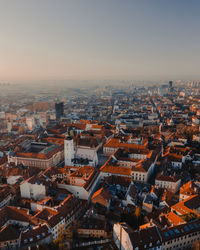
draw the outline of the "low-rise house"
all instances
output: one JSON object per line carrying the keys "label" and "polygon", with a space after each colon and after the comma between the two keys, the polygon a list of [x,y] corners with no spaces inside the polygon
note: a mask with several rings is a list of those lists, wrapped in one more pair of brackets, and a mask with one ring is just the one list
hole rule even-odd
{"label": "low-rise house", "polygon": [[127,249],[133,250],[152,249],[161,249],[161,239],[160,234],[158,230],[155,226],[136,231],[134,231],[125,223],[115,223],[113,229],[113,238],[116,245],[118,249],[126,250]]}
{"label": "low-rise house", "polygon": [[91,202],[94,204],[99,204],[107,208],[108,209],[109,209],[112,196],[110,194],[107,189],[102,187],[103,188],[101,188],[94,193],[91,199]]}
{"label": "low-rise house", "polygon": [[7,184],[12,185],[17,183],[18,182],[22,181],[23,180],[22,176],[18,175],[14,176],[9,176],[7,179]]}
{"label": "low-rise house", "polygon": [[0,169],[0,176],[2,176],[7,182],[7,184],[12,185],[17,183],[21,183],[22,181],[27,179],[33,176],[34,175],[36,175],[42,170],[36,167],[26,167],[22,165],[18,165],[17,167],[14,163],[9,163],[11,164],[5,164],[7,165],[1,168]]}
{"label": "low-rise house", "polygon": [[24,198],[32,199],[37,200],[41,200],[45,198],[46,197],[48,188],[51,184],[51,180],[47,177],[45,176],[45,172],[43,172],[37,176],[33,176],[20,184],[20,189],[21,197]]}
{"label": "low-rise house", "polygon": [[200,142],[200,134],[196,134],[198,135],[193,135],[193,141],[195,141]]}
{"label": "low-rise house", "polygon": [[0,249],[4,250],[9,249],[16,249],[16,250],[20,248],[20,244],[21,234],[19,228],[18,230],[15,226],[9,225],[7,225],[2,228],[1,227],[0,234]]}
{"label": "low-rise house", "polygon": [[64,149],[65,165],[68,166],[80,166],[89,165],[94,166],[98,165],[98,157],[97,153],[99,149],[102,145],[102,140],[97,137],[93,136],[89,136],[80,137],[80,135],[78,135],[76,139],[74,136],[73,138],[69,132],[64,141]]}
{"label": "low-rise house", "polygon": [[5,185],[5,186],[0,187],[0,208],[5,207],[3,206],[9,205],[10,202],[13,196],[11,189],[9,186]]}
{"label": "low-rise house", "polygon": [[147,183],[150,178],[154,172],[155,170],[155,165],[159,154],[160,153],[155,151],[153,152],[152,152],[150,157],[146,159],[143,160],[136,165],[132,167],[132,176],[134,181],[139,182]]}
{"label": "low-rise house", "polygon": [[197,194],[197,193],[199,189],[198,187],[194,182],[190,181],[181,186],[179,196],[179,201],[182,201],[188,198],[193,195]]}
{"label": "low-rise house", "polygon": [[174,211],[179,215],[184,215],[190,213],[194,213],[198,216],[196,217],[200,217],[200,194],[195,194],[197,195],[193,195],[188,198],[181,201],[172,206],[172,211]]}
{"label": "low-rise house", "polygon": [[137,199],[138,191],[134,183],[130,184],[130,185],[126,194],[126,200],[127,204],[130,204],[136,206],[137,204]]}
{"label": "low-rise house", "polygon": [[103,184],[104,182],[105,184],[110,186],[111,185],[120,186],[120,189],[125,192],[127,192],[129,187],[132,182],[132,178],[130,177],[126,177],[114,175],[110,175],[112,176],[105,177],[103,180]]}
{"label": "low-rise house", "polygon": [[77,232],[79,236],[80,237],[92,239],[90,238],[106,238],[108,234],[107,229],[106,222],[107,221],[99,216],[97,217],[92,216],[94,217],[86,217],[81,220],[78,224]]}
{"label": "low-rise house", "polygon": [[46,208],[38,212],[34,217],[36,219],[43,223],[45,222],[48,226],[49,227],[54,241],[64,234],[67,227],[76,219],[82,214],[84,210],[87,203],[85,201],[77,199],[76,197],[70,195],[56,208]]}
{"label": "low-rise house", "polygon": [[180,217],[182,216],[179,216],[175,213],[171,211],[171,213],[170,211],[167,215],[168,220],[171,224],[172,225],[174,226],[179,225],[185,223],[185,221]]}
{"label": "low-rise house", "polygon": [[81,138],[76,141],[75,154],[75,159],[77,158],[82,159],[86,159],[88,160],[90,165],[95,166],[98,164],[98,157],[97,152],[102,145],[102,142],[98,142],[97,139],[92,137],[93,138]]}
{"label": "low-rise house", "polygon": [[100,168],[101,172],[101,178],[108,177],[108,176],[112,176],[115,175],[113,176],[127,177],[131,177],[131,169],[119,166],[108,165],[104,165]]}
{"label": "low-rise house", "polygon": [[101,173],[101,179],[105,179],[105,178],[113,176],[120,177],[131,178],[131,166],[124,166],[119,163],[117,159],[114,155],[114,153],[113,153],[104,164],[100,169]]}
{"label": "low-rise house", "polygon": [[103,151],[105,155],[110,155],[114,153],[118,148],[119,147],[120,139],[118,138],[110,138],[103,147]]}
{"label": "low-rise house", "polygon": [[0,228],[2,228],[7,225],[17,225],[23,228],[24,227],[26,227],[30,225],[37,225],[37,220],[36,220],[29,214],[29,210],[17,207],[11,206],[6,206],[1,209],[0,210]]}
{"label": "low-rise house", "polygon": [[[101,168],[100,167],[101,173],[101,177],[104,178],[107,176],[115,175],[120,176],[129,177],[132,175],[133,180],[135,181],[142,182],[146,183],[154,172],[155,167],[155,163],[159,154],[159,152],[155,151],[153,152],[146,149],[145,149],[144,145],[143,145],[127,144],[131,147],[128,146],[123,148],[117,149],[117,151],[111,154],[109,158]],[[142,146],[142,148],[138,148],[138,146]],[[127,145],[126,143],[122,145]],[[130,145],[134,145],[134,147],[133,147]]]}
{"label": "low-rise house", "polygon": [[133,232],[132,228],[125,223],[115,223],[113,227],[113,239],[118,249],[124,250],[129,249],[131,250],[134,249],[132,245],[132,240],[131,236]]}
{"label": "low-rise house", "polygon": [[83,167],[79,167],[74,171],[65,176],[65,177],[59,184],[58,182],[58,187],[61,188],[65,189],[72,193],[77,197],[81,199],[87,200],[90,199],[95,190],[96,187],[100,179],[100,175],[98,169],[92,166],[85,166]]}
{"label": "low-rise house", "polygon": [[175,154],[172,155],[171,153],[168,157],[168,161],[172,166],[174,169],[181,169],[183,164],[183,157]]}
{"label": "low-rise house", "polygon": [[142,209],[146,211],[147,213],[151,213],[153,209],[154,205],[154,198],[151,194],[147,194],[144,199],[142,205]]}
{"label": "low-rise house", "polygon": [[164,189],[164,191],[161,198],[160,199],[159,207],[161,208],[163,207],[167,207],[165,206],[170,207],[174,204],[173,199],[174,194],[167,189]]}
{"label": "low-rise house", "polygon": [[161,230],[159,230],[162,240],[162,249],[166,250],[169,249],[190,249],[193,245],[196,242],[200,240],[200,224],[199,220],[198,220],[171,227],[166,228]]}
{"label": "low-rise house", "polygon": [[[144,139],[143,144],[139,144],[138,141],[139,140],[130,140],[130,137],[126,138],[126,141],[124,137],[120,138],[111,138],[105,143],[103,147],[103,151],[105,155],[109,155],[113,154],[116,150],[120,148],[125,149],[139,150],[143,150],[145,151],[147,144],[147,140],[145,140]],[[136,156],[134,156],[139,158],[137,159],[141,159],[145,157],[146,156],[146,152],[143,153],[145,154],[139,154],[135,153]]]}
{"label": "low-rise house", "polygon": [[166,151],[166,152],[163,156],[164,162],[173,167],[171,168],[177,169],[181,169],[187,158],[188,154],[188,148],[183,146],[184,147],[178,146],[172,146],[174,147],[169,147]]}
{"label": "low-rise house", "polygon": [[137,165],[141,160],[145,159],[150,158],[152,152],[146,149],[124,149],[120,148],[116,150],[112,156],[117,160],[117,164],[121,166],[132,168],[130,167]]}
{"label": "low-rise house", "polygon": [[38,247],[40,245],[46,245],[52,242],[52,234],[50,230],[47,225],[47,224],[43,223],[45,224],[41,224],[30,229],[25,230],[27,231],[22,232],[20,241],[21,239],[20,245],[20,249],[30,249],[34,247]]}
{"label": "low-rise house", "polygon": [[8,161],[8,159],[7,155],[3,155],[3,157],[0,157],[0,165],[1,169],[2,167],[6,166],[6,165]]}
{"label": "low-rise house", "polygon": [[53,144],[44,143],[32,142],[29,146],[29,147],[23,150],[19,150],[15,152],[10,152],[8,156],[8,163],[14,162],[17,165],[22,164],[25,166],[30,166],[37,167],[42,169],[46,169],[50,167],[59,165],[64,159],[64,150],[63,145]]}
{"label": "low-rise house", "polygon": [[143,225],[138,231],[134,231],[125,223],[118,223],[114,224],[113,231],[113,238],[116,245],[119,249],[135,249],[139,250],[146,249],[166,249],[164,250],[173,249],[190,249],[195,246],[195,245],[200,239],[200,220],[195,220],[187,223],[182,222],[182,220],[180,224],[169,226],[165,225],[164,227],[159,227],[152,223],[147,225]]}
{"label": "low-rise house", "polygon": [[165,173],[160,173],[160,175],[159,173],[155,179],[155,185],[156,185],[161,188],[165,188],[170,190],[171,192],[175,193],[180,190],[179,189],[181,182],[181,178],[176,175],[177,176],[173,175],[174,176],[163,174]]}

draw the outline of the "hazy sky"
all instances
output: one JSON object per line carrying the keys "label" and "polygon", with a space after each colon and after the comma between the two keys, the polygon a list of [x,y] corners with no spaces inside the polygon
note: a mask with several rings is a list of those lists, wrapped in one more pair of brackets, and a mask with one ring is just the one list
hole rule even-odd
{"label": "hazy sky", "polygon": [[186,0],[59,0],[0,0],[0,81],[16,81],[80,79],[141,79],[168,78],[177,79],[196,78],[200,77],[200,0]]}

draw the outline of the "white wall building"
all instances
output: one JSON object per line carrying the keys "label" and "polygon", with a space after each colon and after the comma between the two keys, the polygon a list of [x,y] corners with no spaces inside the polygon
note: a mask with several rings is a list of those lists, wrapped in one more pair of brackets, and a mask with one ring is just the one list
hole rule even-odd
{"label": "white wall building", "polygon": [[30,199],[39,200],[44,199],[46,196],[46,188],[43,184],[39,183],[33,183],[35,184],[30,183],[28,180],[24,182],[20,185],[20,193],[22,198],[26,198]]}
{"label": "white wall building", "polygon": [[134,249],[133,248],[129,234],[130,233],[133,231],[126,223],[115,223],[113,229],[113,239],[118,249],[125,250],[129,249],[130,250]]}
{"label": "white wall building", "polygon": [[[84,180],[80,179],[79,179],[74,180],[76,183],[72,184],[74,185],[68,184],[58,184],[58,188],[66,189],[67,190],[76,196],[77,198],[85,200],[89,200],[94,192],[97,185],[100,180],[100,175],[98,172],[94,177],[95,180],[94,181],[93,179],[89,180],[90,183],[85,185],[84,182]],[[77,180],[80,182],[78,183],[77,184]],[[91,183],[91,185],[89,184]],[[82,182],[84,183],[81,183]]]}
{"label": "white wall building", "polygon": [[66,166],[70,166],[74,165],[72,163],[72,159],[74,159],[74,145],[73,138],[71,136],[67,136],[64,141],[64,154],[65,164]]}
{"label": "white wall building", "polygon": [[174,193],[175,193],[179,190],[181,182],[181,179],[177,177],[173,176],[168,176],[161,174],[157,177],[156,177],[155,181],[155,185],[156,185],[161,188],[165,188]]}
{"label": "white wall building", "polygon": [[35,119],[32,117],[27,117],[26,120],[26,124],[29,130],[33,130],[33,129],[35,125]]}

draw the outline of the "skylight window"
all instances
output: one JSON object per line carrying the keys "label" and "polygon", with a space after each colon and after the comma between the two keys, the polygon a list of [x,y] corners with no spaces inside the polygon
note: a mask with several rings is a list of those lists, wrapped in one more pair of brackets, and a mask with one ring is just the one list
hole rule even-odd
{"label": "skylight window", "polygon": [[164,232],[164,236],[168,238],[169,236],[167,232]]}
{"label": "skylight window", "polygon": [[194,226],[191,224],[189,225],[190,229],[194,229]]}
{"label": "skylight window", "polygon": [[175,233],[178,234],[180,233],[178,229],[174,229]]}
{"label": "skylight window", "polygon": [[188,232],[190,229],[189,230],[188,226],[184,226],[184,229]]}

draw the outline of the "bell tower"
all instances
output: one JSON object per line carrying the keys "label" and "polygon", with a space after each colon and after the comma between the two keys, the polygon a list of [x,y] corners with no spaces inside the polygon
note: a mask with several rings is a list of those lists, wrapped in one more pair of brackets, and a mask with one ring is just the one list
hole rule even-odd
{"label": "bell tower", "polygon": [[72,159],[74,159],[74,143],[73,138],[69,132],[69,130],[66,137],[65,136],[64,145],[64,151],[65,165],[68,166],[72,166]]}

